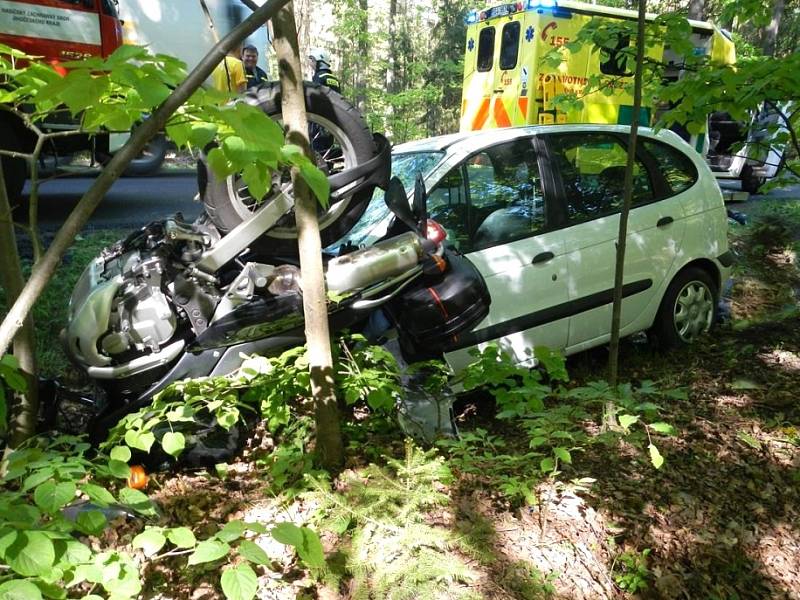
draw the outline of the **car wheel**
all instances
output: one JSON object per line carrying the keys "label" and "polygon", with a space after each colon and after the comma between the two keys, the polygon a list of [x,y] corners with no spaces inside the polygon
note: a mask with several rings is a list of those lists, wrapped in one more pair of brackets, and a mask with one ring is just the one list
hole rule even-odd
{"label": "car wheel", "polygon": [[653,328],[653,332],[662,347],[671,348],[693,343],[710,329],[716,319],[718,291],[711,277],[704,271],[698,268],[690,268],[680,272],[670,284],[662,300]]}
{"label": "car wheel", "polygon": [[743,191],[753,194],[757,194],[761,186],[766,182],[766,178],[758,176],[754,173],[754,168],[750,165],[745,165],[742,169],[740,177],[741,181],[741,187]]}

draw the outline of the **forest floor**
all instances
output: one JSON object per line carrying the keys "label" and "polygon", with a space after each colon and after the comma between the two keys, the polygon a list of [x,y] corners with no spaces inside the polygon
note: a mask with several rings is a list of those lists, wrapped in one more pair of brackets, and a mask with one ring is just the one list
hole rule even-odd
{"label": "forest floor", "polygon": [[[670,353],[659,352],[642,337],[622,343],[620,380],[636,385],[650,379],[662,390],[681,389],[669,402],[661,402],[659,419],[675,427],[675,434],[657,441],[665,464],[656,470],[646,452],[626,442],[572,449],[572,460],[550,476],[526,469],[518,459],[530,451],[530,436],[512,421],[496,419],[493,398],[473,394],[455,403],[460,432],[487,441],[473,446],[485,462],[454,458],[446,449],[423,453],[406,444],[399,429],[380,419],[365,427],[346,425],[348,462],[345,469],[328,484],[304,459],[284,462],[272,439],[259,429],[239,459],[214,471],[152,473],[148,493],[161,507],[161,525],[190,527],[201,537],[234,519],[270,523],[289,521],[319,530],[329,567],[321,572],[307,569],[290,548],[263,534],[254,539],[269,556],[269,564],[259,568],[258,598],[478,598],[495,599],[666,598],[800,598],[800,272],[795,251],[800,234],[800,201],[782,201],[780,206],[762,211],[766,217],[731,232],[738,257],[728,319],[701,343]],[[145,570],[145,598],[208,600],[223,597],[218,587],[219,566],[212,563],[187,568],[182,556],[147,565]],[[597,349],[568,359],[569,387],[605,379],[607,350]],[[124,548],[143,525],[138,520],[108,531],[97,543]],[[597,423],[585,423],[591,434]]]}
{"label": "forest floor", "polygon": [[[757,231],[770,225],[756,224],[734,230],[734,245],[739,256],[731,298],[731,319],[700,344],[665,355],[638,338],[622,344],[621,381],[653,380],[663,389],[682,388],[686,394],[662,405],[660,418],[674,426],[677,434],[659,442],[666,463],[657,471],[645,455],[622,442],[603,451],[573,452],[572,464],[563,464],[557,478],[530,478],[532,489],[526,500],[511,499],[503,487],[516,473],[499,470],[476,475],[456,460],[449,463],[455,479],[431,484],[448,499],[425,512],[422,523],[443,535],[429,541],[444,566],[438,585],[429,585],[426,561],[420,549],[404,554],[401,539],[388,533],[380,537],[378,519],[359,534],[324,533],[323,540],[331,566],[349,555],[349,576],[315,580],[284,546],[260,539],[274,563],[260,578],[259,598],[329,597],[540,598],[800,598],[800,312],[800,272],[790,243],[780,250],[759,245],[759,235],[774,240],[775,231]],[[201,473],[164,476],[155,497],[178,522],[213,523],[235,518],[314,522],[323,532],[332,522],[310,517],[320,506],[320,494],[302,494],[294,499],[265,495],[264,470],[246,457],[232,467],[224,481]],[[351,437],[348,467],[332,485],[359,512],[357,495],[347,495],[355,483],[380,481],[364,470],[369,461],[384,468],[389,457],[404,459],[401,433],[384,432]],[[495,419],[491,397],[472,397],[455,405],[461,433],[478,432],[503,449],[497,459],[529,452],[529,439],[511,423]],[[150,576],[152,598],[216,598],[212,580],[188,580],[164,567]],[[608,352],[602,349],[569,358],[570,386],[604,379]],[[389,575],[393,568],[420,575],[418,588],[406,577]]]}

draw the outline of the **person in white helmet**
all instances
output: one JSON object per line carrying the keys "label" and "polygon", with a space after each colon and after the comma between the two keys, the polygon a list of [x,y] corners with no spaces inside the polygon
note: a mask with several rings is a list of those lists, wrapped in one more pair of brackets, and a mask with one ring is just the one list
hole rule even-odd
{"label": "person in white helmet", "polygon": [[308,58],[310,67],[313,69],[313,75],[312,82],[320,84],[329,87],[335,91],[341,93],[340,81],[332,73],[330,66],[331,63],[329,55],[325,50],[319,49],[312,49],[309,53]]}

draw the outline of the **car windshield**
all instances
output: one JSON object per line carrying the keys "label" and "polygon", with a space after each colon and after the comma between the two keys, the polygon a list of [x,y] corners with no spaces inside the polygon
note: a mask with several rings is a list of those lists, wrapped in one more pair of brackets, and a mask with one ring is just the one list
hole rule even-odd
{"label": "car windshield", "polygon": [[[383,190],[376,188],[369,205],[360,219],[342,240],[338,241],[329,248],[335,251],[341,243],[349,242],[358,246],[370,244],[385,234],[389,219],[390,212],[385,203]],[[443,157],[445,153],[441,151],[417,152],[392,155],[392,176],[397,176],[401,181],[407,193],[412,192],[417,172],[422,173],[423,177],[427,176]]]}

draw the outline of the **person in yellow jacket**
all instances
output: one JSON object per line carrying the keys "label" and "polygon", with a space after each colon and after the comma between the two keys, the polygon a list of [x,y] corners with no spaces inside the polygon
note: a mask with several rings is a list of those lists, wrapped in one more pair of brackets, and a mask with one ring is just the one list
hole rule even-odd
{"label": "person in yellow jacket", "polygon": [[247,80],[244,69],[243,62],[238,58],[239,52],[239,48],[232,48],[212,73],[212,86],[219,91],[240,94],[245,91]]}

